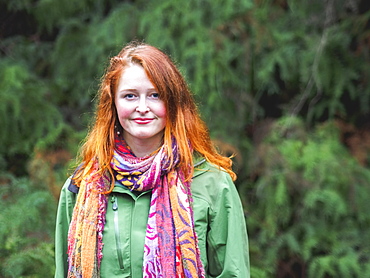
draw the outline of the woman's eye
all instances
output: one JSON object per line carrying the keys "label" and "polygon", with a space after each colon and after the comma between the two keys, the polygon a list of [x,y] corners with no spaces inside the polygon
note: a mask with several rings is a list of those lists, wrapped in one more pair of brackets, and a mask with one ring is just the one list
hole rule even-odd
{"label": "woman's eye", "polygon": [[154,93],[150,96],[155,99],[159,99],[159,94],[158,93]]}
{"label": "woman's eye", "polygon": [[135,95],[133,94],[125,94],[124,97],[126,99],[134,99]]}

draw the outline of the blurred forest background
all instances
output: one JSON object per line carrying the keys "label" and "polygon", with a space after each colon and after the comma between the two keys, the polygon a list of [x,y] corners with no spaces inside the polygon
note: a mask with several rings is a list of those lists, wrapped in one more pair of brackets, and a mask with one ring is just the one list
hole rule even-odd
{"label": "blurred forest background", "polygon": [[370,98],[369,51],[370,41],[368,1],[364,0],[151,0],[0,0],[0,277],[52,277],[54,269],[54,226],[59,190],[75,164],[74,158],[94,114],[94,99],[100,79],[109,60],[125,44],[134,39],[153,44],[168,53],[178,64],[195,94],[201,112],[219,149],[228,155],[235,153],[235,169],[238,174],[237,186],[244,204],[250,240],[251,277],[370,277]]}

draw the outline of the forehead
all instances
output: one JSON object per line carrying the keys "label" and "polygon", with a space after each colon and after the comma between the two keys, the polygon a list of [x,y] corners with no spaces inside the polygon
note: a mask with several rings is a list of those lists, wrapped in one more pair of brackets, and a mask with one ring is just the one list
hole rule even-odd
{"label": "forehead", "polygon": [[154,88],[153,84],[152,84],[147,75],[143,67],[139,65],[133,64],[124,69],[120,77],[118,85],[118,91],[126,89],[144,88]]}

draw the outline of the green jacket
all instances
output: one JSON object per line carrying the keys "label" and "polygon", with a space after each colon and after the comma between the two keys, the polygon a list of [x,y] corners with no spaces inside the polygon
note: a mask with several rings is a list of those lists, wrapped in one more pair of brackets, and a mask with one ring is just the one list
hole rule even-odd
{"label": "green jacket", "polygon": [[[205,162],[196,168],[191,187],[193,198],[195,229],[198,237],[201,259],[208,277],[223,277],[228,278],[233,277],[246,278],[250,277],[248,241],[244,216],[239,196],[235,187],[229,175]],[[144,242],[151,195],[151,191],[139,193],[132,192],[117,183],[109,198],[103,237],[103,258],[101,264],[101,277],[124,277],[141,278],[143,258]],[[56,248],[55,252],[56,266],[55,278],[65,278],[67,273],[67,241],[68,229],[75,201],[76,194],[68,190],[70,179],[68,179],[62,189],[57,213],[56,234]]]}

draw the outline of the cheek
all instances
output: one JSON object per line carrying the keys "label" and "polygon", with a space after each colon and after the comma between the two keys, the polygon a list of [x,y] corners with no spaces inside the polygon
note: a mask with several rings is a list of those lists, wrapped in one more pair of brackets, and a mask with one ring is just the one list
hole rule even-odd
{"label": "cheek", "polygon": [[120,103],[117,103],[116,106],[117,114],[119,119],[128,118],[131,114],[132,112],[128,105],[120,105]]}
{"label": "cheek", "polygon": [[166,116],[166,112],[167,114],[166,108],[164,104],[165,103],[162,103],[156,107],[156,115],[161,118],[165,118]]}

